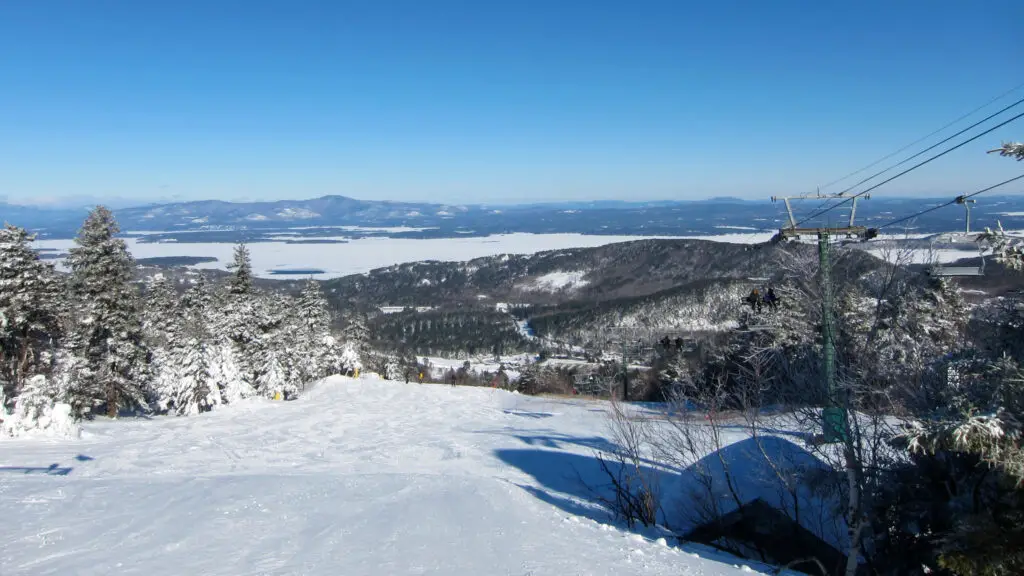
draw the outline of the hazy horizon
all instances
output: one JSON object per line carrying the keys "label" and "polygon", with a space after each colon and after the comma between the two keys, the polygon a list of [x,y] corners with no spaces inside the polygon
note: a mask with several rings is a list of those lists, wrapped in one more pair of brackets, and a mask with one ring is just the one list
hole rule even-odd
{"label": "hazy horizon", "polygon": [[[112,2],[99,8],[71,0],[0,5],[0,66],[6,72],[0,98],[0,195],[21,203],[60,205],[72,199],[141,204],[202,200],[268,201],[338,195],[369,200],[463,204],[508,204],[621,200],[690,200],[726,196],[752,200],[813,191],[922,137],[1021,83],[1015,23],[1024,21],[1024,6],[1008,0],[981,3],[887,2],[875,0],[849,5],[812,5],[794,0],[723,5],[678,1],[652,1],[618,5],[570,0],[553,5],[530,0],[508,5],[445,0],[428,4],[407,0],[357,5],[320,1],[293,3],[261,1],[229,6],[189,0],[171,4]],[[1024,133],[1019,123],[1006,126],[878,190],[877,194],[931,197],[975,190],[1016,175],[1020,165],[984,152]],[[980,119],[1024,95],[1021,89],[876,168],[884,167]]]}

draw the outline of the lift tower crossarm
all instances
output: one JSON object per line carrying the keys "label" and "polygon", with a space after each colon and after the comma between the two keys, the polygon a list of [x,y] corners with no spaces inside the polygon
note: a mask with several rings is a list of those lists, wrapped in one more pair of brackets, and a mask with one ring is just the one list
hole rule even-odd
{"label": "lift tower crossarm", "polygon": [[[816,199],[846,199],[851,197],[847,196],[845,192],[840,193],[822,194],[820,190],[814,193],[806,193],[797,195],[785,196],[772,196],[771,199],[774,203],[781,199],[785,204],[789,221],[788,230],[797,230],[797,223],[792,208],[791,201],[795,200]],[[856,195],[851,198],[851,208],[848,228],[855,228],[854,224],[858,199],[862,198],[866,199],[870,199],[870,195],[866,195],[860,196]],[[810,235],[808,234],[799,234],[802,235]]]}

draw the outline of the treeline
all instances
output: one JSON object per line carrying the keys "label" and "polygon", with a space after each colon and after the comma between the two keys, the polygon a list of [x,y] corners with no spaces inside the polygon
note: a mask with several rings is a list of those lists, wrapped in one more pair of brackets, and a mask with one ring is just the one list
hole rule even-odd
{"label": "treeline", "polygon": [[32,234],[10,224],[0,231],[0,414],[6,434],[17,435],[36,428],[60,425],[61,421],[144,412],[194,414],[251,396],[287,398],[318,378],[357,367],[359,358],[353,346],[344,346],[330,334],[331,316],[318,284],[310,281],[298,297],[254,289],[248,249],[238,246],[228,282],[210,287],[200,274],[183,292],[160,276],[143,288],[133,281],[135,265],[110,211],[100,206],[89,214],[66,258],[70,274],[60,275],[31,248]]}

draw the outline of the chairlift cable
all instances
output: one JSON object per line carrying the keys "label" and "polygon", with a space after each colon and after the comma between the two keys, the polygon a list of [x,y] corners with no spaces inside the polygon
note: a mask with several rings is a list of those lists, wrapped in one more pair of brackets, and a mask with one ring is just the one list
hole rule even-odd
{"label": "chairlift cable", "polygon": [[1024,174],[1015,177],[966,195],[959,196],[951,200],[941,204],[918,212],[908,216],[891,221],[876,227],[875,230],[879,230],[890,226],[911,220],[920,216],[957,203],[967,199],[1024,178]]}
{"label": "chairlift cable", "polygon": [[[1021,83],[972,110],[928,134],[873,162],[842,177],[818,187],[818,192],[822,190],[858,174],[896,155],[960,122],[1024,87],[1024,83]],[[963,130],[947,139],[908,158],[848,188],[838,194],[844,194],[857,186],[898,166],[963,133]],[[1019,101],[1005,108],[974,125],[974,127],[1020,103]],[[831,199],[826,199],[812,210],[816,212],[829,203]]]}
{"label": "chairlift cable", "polygon": [[[891,177],[839,202],[828,208],[821,210],[802,220],[795,225],[797,227],[840,206],[866,194],[904,175],[976,140],[1012,122],[1024,117],[1024,112],[1013,117],[939,153]],[[1015,106],[1024,102],[1024,98],[1012,105]],[[968,128],[969,129],[975,127],[977,123]],[[962,134],[962,131],[956,135]]]}
{"label": "chairlift cable", "polygon": [[819,187],[819,189],[824,189],[834,185],[877,165],[886,160],[920,143],[984,109],[996,102],[1024,87],[1024,83],[1021,83],[1007,91],[993,98],[982,105],[948,123],[934,131],[871,163],[861,168],[842,177],[832,181]]}
{"label": "chairlift cable", "polygon": [[973,128],[983,123],[1024,102],[1024,98],[1015,102],[989,116],[938,142],[895,164],[876,173],[869,177],[862,180],[838,193],[840,196],[851,191],[858,186],[867,182],[927,152],[959,136]]}

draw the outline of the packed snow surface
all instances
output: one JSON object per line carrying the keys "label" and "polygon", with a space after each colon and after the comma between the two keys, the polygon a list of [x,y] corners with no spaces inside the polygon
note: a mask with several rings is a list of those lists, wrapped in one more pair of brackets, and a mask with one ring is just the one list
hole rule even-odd
{"label": "packed snow surface", "polygon": [[628,532],[588,502],[572,471],[593,470],[593,447],[605,442],[606,422],[602,404],[527,397],[491,389],[422,385],[334,376],[291,403],[254,399],[197,417],[107,420],[86,423],[80,440],[0,440],[0,548],[0,570],[5,576],[53,574],[103,575],[230,574],[376,575],[435,574],[451,576],[508,575],[728,575],[768,569],[697,546],[680,547],[660,539],[665,534]]}

